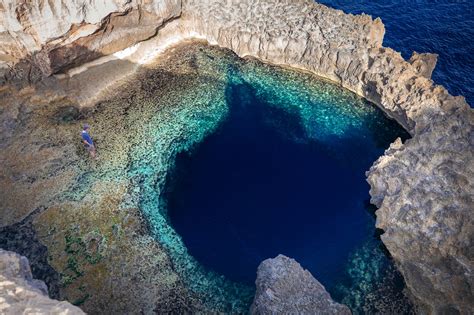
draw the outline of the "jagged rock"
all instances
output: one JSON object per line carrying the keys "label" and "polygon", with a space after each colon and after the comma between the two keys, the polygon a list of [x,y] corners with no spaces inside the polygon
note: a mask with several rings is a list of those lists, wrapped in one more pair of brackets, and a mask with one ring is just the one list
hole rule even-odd
{"label": "jagged rock", "polygon": [[29,314],[33,313],[38,314],[85,314],[78,307],[74,306],[67,302],[50,299],[47,294],[47,287],[43,281],[33,279],[29,264],[28,259],[13,252],[7,251],[0,249],[0,313],[5,314]]}
{"label": "jagged rock", "polygon": [[438,56],[437,54],[425,53],[420,54],[414,51],[409,61],[409,63],[413,65],[415,68],[418,74],[423,76],[427,78],[431,78],[432,74],[437,62]]}
{"label": "jagged rock", "polygon": [[347,306],[334,302],[322,284],[313,277],[310,272],[304,269],[294,260],[283,255],[279,255],[275,258],[266,260],[262,262],[258,268],[256,284],[257,289],[254,301],[251,308],[251,314],[352,314]]}
{"label": "jagged rock", "polygon": [[[116,6],[87,11],[103,12],[90,16],[80,12],[77,2],[70,12],[77,12],[78,20],[64,16],[56,21],[48,21],[38,12],[50,10],[50,2],[38,0],[29,3],[15,1],[1,7],[0,41],[4,50],[0,54],[0,72],[10,73],[5,64],[13,65],[14,74],[21,79],[26,79],[65,70],[104,54],[106,55],[151,36],[165,21],[169,21],[152,40],[138,44],[127,58],[131,63],[141,63],[144,57],[161,51],[156,48],[164,43],[197,37],[233,50],[240,56],[253,56],[265,61],[311,71],[336,82],[375,103],[410,132],[413,138],[405,143],[397,142],[378,160],[367,174],[371,189],[372,202],[380,208],[377,212],[377,226],[385,231],[382,239],[398,264],[413,297],[428,310],[434,312],[456,311],[468,314],[474,309],[473,276],[474,272],[473,235],[473,166],[474,131],[473,112],[463,98],[451,96],[444,87],[435,85],[430,77],[437,59],[434,54],[414,54],[408,62],[397,52],[382,45],[385,30],[381,20],[365,15],[353,15],[329,8],[309,0],[216,0],[148,1],[151,8],[169,8],[147,12],[160,19],[142,24],[142,7],[138,8],[135,1],[113,2]],[[114,78],[103,76],[104,83],[97,78],[90,85],[103,90],[109,87]],[[89,97],[87,90],[79,79],[77,90]],[[128,35],[136,31],[142,29],[136,37],[131,39]],[[59,20],[65,20],[66,26],[56,26]],[[98,40],[102,35],[110,39],[102,42]],[[117,28],[107,28],[117,22]],[[69,84],[69,93],[75,85]],[[47,25],[58,32],[49,31]],[[41,36],[35,34],[41,28]],[[23,57],[23,51],[31,57]],[[179,14],[180,18],[170,21]]]}
{"label": "jagged rock", "polygon": [[382,240],[396,261],[412,294],[428,313],[440,314],[455,313],[470,314],[474,307],[474,246],[474,225],[472,214],[474,207],[472,196],[474,189],[474,111],[463,108],[451,114],[449,119],[439,119],[404,144],[398,140],[376,161],[367,174],[371,189],[372,202],[380,208],[377,212],[377,227],[385,230]]}
{"label": "jagged rock", "polygon": [[413,137],[406,145],[399,143],[397,153],[390,150],[368,171],[368,180],[371,186],[372,202],[379,207],[377,226],[387,232],[381,237],[397,263],[411,293],[420,306],[432,312],[457,311],[468,315],[474,307],[474,250],[472,245],[474,237],[473,207],[474,131],[473,111],[462,97],[453,97],[442,86],[437,86],[429,79],[436,62],[436,54],[414,54],[409,63],[398,52],[381,46],[385,28],[379,19],[372,20],[368,15],[354,16],[306,0],[292,1],[207,1],[187,0],[182,16],[185,32],[196,32],[211,42],[231,49],[241,56],[250,55],[269,62],[305,69],[330,79],[372,101],[409,131]]}
{"label": "jagged rock", "polygon": [[0,69],[5,68],[5,64],[16,65],[5,74],[8,80],[20,80],[34,82],[46,76],[81,64],[104,55],[108,55],[156,35],[158,28],[171,19],[178,17],[181,13],[181,0],[142,1],[134,0],[93,1],[89,2],[79,1],[51,1],[41,0],[26,2],[17,0],[13,0],[0,4],[0,43]]}

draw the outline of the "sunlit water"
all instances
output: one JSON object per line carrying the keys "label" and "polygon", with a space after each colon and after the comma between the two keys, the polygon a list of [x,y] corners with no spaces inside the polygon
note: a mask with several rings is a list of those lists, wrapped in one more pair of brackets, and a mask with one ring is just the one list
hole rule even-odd
{"label": "sunlit water", "polygon": [[375,230],[373,209],[369,204],[369,187],[365,180],[365,172],[396,137],[406,138],[407,134],[393,121],[387,118],[378,108],[349,92],[311,75],[270,66],[251,60],[243,61],[219,49],[204,47],[187,49],[182,60],[176,57],[174,69],[170,73],[153,74],[142,80],[141,91],[147,91],[144,96],[134,96],[133,106],[128,109],[127,120],[140,122],[133,131],[135,139],[127,175],[136,187],[129,193],[139,199],[139,205],[149,224],[150,232],[169,254],[175,269],[186,285],[208,307],[226,312],[247,312],[253,297],[257,266],[263,260],[281,254],[293,257],[321,281],[336,300],[348,304],[354,311],[405,311],[406,300],[402,293],[403,283],[385,252]]}

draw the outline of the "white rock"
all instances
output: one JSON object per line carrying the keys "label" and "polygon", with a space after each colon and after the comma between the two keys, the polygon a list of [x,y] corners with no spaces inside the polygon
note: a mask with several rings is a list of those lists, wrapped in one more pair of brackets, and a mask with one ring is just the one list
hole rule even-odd
{"label": "white rock", "polygon": [[74,306],[67,302],[50,299],[47,294],[47,288],[45,283],[41,281],[33,279],[29,264],[28,259],[13,252],[7,251],[0,249],[0,313],[13,315],[20,314],[66,314],[70,315],[77,314],[85,314],[78,307]]}

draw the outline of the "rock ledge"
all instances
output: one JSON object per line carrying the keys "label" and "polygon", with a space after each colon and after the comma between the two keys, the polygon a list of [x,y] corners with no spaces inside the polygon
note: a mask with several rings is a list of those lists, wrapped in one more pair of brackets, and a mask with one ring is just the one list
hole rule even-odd
{"label": "rock ledge", "polygon": [[283,255],[280,255],[275,258],[263,261],[258,268],[256,284],[257,289],[254,301],[251,308],[251,314],[352,314],[347,306],[334,302],[322,284],[313,277],[310,272],[304,269],[294,260]]}
{"label": "rock ledge", "polygon": [[74,306],[68,302],[53,300],[48,297],[48,291],[46,285],[43,281],[33,279],[29,264],[28,259],[13,252],[7,251],[0,249],[0,313],[5,314],[72,314],[85,314],[78,307]]}

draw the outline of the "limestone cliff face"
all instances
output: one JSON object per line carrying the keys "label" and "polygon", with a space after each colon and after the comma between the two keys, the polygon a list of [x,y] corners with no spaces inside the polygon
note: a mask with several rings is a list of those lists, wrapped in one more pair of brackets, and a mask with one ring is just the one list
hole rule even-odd
{"label": "limestone cliff face", "polygon": [[155,35],[159,27],[169,20],[178,17],[181,12],[181,0],[143,0],[81,1],[49,1],[43,0],[31,1],[7,0],[0,3],[0,43],[0,73],[10,80],[20,80],[34,82],[45,76],[76,66],[96,58],[116,52]]}
{"label": "limestone cliff face", "polygon": [[473,209],[474,175],[474,112],[465,108],[459,108],[450,113],[448,119],[440,117],[404,144],[398,140],[376,161],[367,174],[371,189],[372,202],[379,208],[377,212],[377,227],[385,230],[382,240],[396,261],[412,294],[427,312],[438,314],[457,313],[470,314],[474,308],[474,249],[473,245],[474,235]]}
{"label": "limestone cliff face", "polygon": [[[372,202],[380,208],[377,212],[377,226],[385,231],[382,239],[397,263],[413,296],[426,310],[439,313],[454,311],[468,314],[474,307],[474,229],[473,224],[474,114],[462,97],[451,96],[444,87],[434,84],[430,77],[436,63],[436,54],[415,54],[406,62],[398,52],[382,46],[385,29],[381,21],[366,15],[350,15],[307,0],[209,0],[205,1],[193,0],[172,1],[152,0],[143,3],[137,0],[128,1],[90,2],[84,6],[78,2],[46,1],[37,0],[27,4],[19,1],[1,2],[0,7],[2,22],[0,28],[0,73],[3,66],[6,79],[32,80],[62,71],[103,55],[107,55],[154,35],[159,28],[158,36],[140,44],[128,60],[134,63],[148,53],[157,52],[156,47],[171,38],[175,40],[197,37],[233,50],[240,56],[253,56],[265,61],[311,71],[336,82],[375,103],[410,132],[413,137],[404,144],[397,142],[376,162],[367,174],[371,189]],[[110,85],[95,79],[93,88]],[[82,94],[87,95],[84,84],[78,84]],[[102,81],[114,79],[105,75]]]}
{"label": "limestone cliff face", "polygon": [[323,285],[318,282],[308,271],[303,269],[296,261],[283,255],[280,255],[275,258],[263,261],[258,268],[256,284],[257,289],[254,301],[251,308],[251,314],[352,314],[347,306],[334,302],[326,291]]}
{"label": "limestone cliff face", "polygon": [[78,314],[85,314],[79,308],[70,304],[71,303],[53,300],[48,297],[48,290],[44,282],[33,279],[29,264],[28,259],[13,252],[7,251],[0,249],[0,314],[69,314],[73,315]]}

